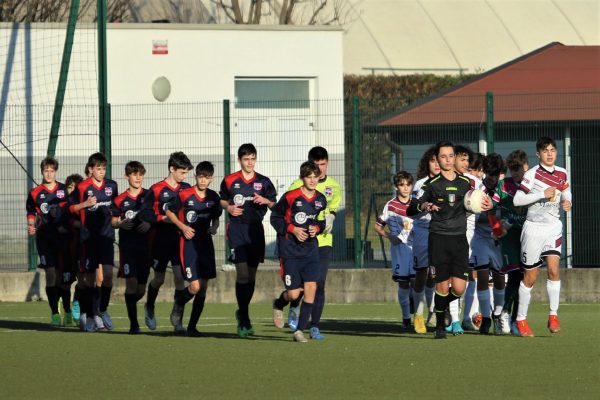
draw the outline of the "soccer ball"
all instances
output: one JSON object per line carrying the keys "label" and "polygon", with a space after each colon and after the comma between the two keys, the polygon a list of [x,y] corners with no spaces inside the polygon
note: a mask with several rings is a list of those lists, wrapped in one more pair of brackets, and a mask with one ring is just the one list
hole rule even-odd
{"label": "soccer ball", "polygon": [[464,206],[468,211],[473,213],[478,214],[482,212],[482,203],[484,198],[489,196],[482,190],[478,189],[470,189],[466,194],[464,198]]}

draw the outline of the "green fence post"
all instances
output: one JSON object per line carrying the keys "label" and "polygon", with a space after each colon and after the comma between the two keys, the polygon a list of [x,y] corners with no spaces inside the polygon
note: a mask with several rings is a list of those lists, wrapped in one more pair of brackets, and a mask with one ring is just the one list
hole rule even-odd
{"label": "green fence post", "polygon": [[55,100],[49,141],[47,151],[47,155],[54,157],[56,149],[65,94],[71,56],[80,2],[79,0],[72,0],[70,10],[62,58],[59,78]]}
{"label": "green fence post", "polygon": [[[224,170],[224,177],[228,176],[231,172],[230,141],[231,132],[230,129],[230,101],[226,99],[223,102],[223,148]],[[229,258],[230,250],[228,243],[225,236],[225,243],[224,250],[225,248],[224,262],[227,263]],[[226,225],[229,221],[229,216],[227,212],[225,212],[225,219]]]}
{"label": "green fence post", "polygon": [[110,144],[110,107],[107,100],[107,70],[106,15],[106,0],[97,0],[97,25],[98,47],[98,85],[99,107],[99,122],[100,144],[100,151],[106,155],[108,161],[106,177],[111,178],[111,168],[112,162]]}
{"label": "green fence post", "polygon": [[352,135],[353,145],[352,149],[353,167],[353,190],[354,212],[354,259],[356,268],[362,268],[363,264],[361,232],[361,192],[360,188],[361,182],[360,178],[361,156],[360,118],[359,105],[359,98],[355,95],[352,100]]}
{"label": "green fence post", "polygon": [[493,100],[494,100],[492,92],[486,92],[486,110],[487,122],[486,124],[487,134],[486,140],[487,144],[487,154],[494,153],[494,104]]}

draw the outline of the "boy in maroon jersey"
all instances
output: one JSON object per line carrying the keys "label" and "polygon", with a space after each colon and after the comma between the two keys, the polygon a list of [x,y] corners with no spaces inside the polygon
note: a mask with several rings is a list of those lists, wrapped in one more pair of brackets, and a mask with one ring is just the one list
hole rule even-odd
{"label": "boy in maroon jersey", "polygon": [[219,226],[219,218],[222,213],[219,195],[208,187],[213,180],[214,170],[213,164],[205,160],[197,165],[195,172],[196,180],[196,186],[182,190],[176,198],[168,204],[167,217],[181,230],[180,243],[181,266],[184,279],[190,283],[187,288],[176,294],[174,310],[171,315],[171,322],[174,326],[182,325],[183,309],[185,304],[194,298],[192,310],[187,329],[188,336],[201,336],[196,326],[204,307],[208,280],[216,278],[216,269],[215,254],[212,236],[216,234]]}
{"label": "boy in maroon jersey", "polygon": [[130,322],[129,334],[137,334],[140,330],[137,318],[137,302],[145,295],[145,286],[148,279],[150,264],[148,234],[151,226],[149,222],[144,221],[137,215],[144,211],[144,203],[147,190],[142,187],[142,182],[146,171],[144,165],[137,161],[129,161],[125,167],[125,173],[129,186],[127,190],[122,193],[112,202],[112,225],[115,229],[119,229],[119,239],[120,261],[119,277],[126,279],[125,299],[127,311]]}
{"label": "boy in maroon jersey", "polygon": [[40,268],[45,270],[46,284],[46,292],[52,316],[51,321],[51,326],[59,326],[61,322],[58,307],[58,303],[60,295],[57,285],[57,270],[59,266],[60,251],[61,247],[59,241],[58,229],[62,221],[67,204],[67,190],[65,185],[56,181],[56,172],[58,168],[58,163],[53,157],[47,157],[41,162],[40,167],[43,178],[42,184],[36,187],[29,192],[26,203],[28,227],[28,234],[35,237],[36,245],[40,260]]}
{"label": "boy in maroon jersey", "polygon": [[238,150],[238,159],[241,169],[223,179],[220,189],[221,205],[229,214],[231,218],[227,230],[227,234],[231,251],[230,261],[234,263],[236,268],[236,295],[238,306],[236,313],[238,336],[246,337],[255,333],[249,317],[249,304],[254,293],[256,272],[259,264],[264,262],[265,244],[264,228],[262,222],[267,210],[274,206],[276,199],[276,189],[269,178],[256,172],[255,167],[257,151],[252,143],[241,144]]}
{"label": "boy in maroon jersey", "polygon": [[86,331],[112,329],[112,320],[107,310],[112,289],[112,271],[114,263],[114,253],[113,244],[115,236],[114,229],[111,224],[111,216],[110,207],[114,198],[118,195],[118,187],[116,181],[105,179],[107,160],[103,153],[94,153],[89,157],[87,165],[90,177],[79,184],[75,190],[74,197],[78,203],[70,205],[70,212],[79,213],[81,223],[80,234],[81,247],[80,262],[80,268],[86,288],[84,310],[86,317],[80,320],[87,322]]}
{"label": "boy in maroon jersey", "polygon": [[[156,322],[154,309],[159,290],[164,282],[167,265],[170,263],[173,270],[173,276],[175,287],[175,299],[186,287],[181,273],[179,251],[179,233],[177,227],[167,218],[166,213],[168,203],[175,199],[180,191],[191,186],[184,181],[188,173],[193,167],[188,157],[182,152],[175,152],[170,154],[168,165],[169,174],[166,178],[152,185],[148,192],[148,199],[145,203],[145,208],[149,209],[152,213],[144,214],[142,218],[148,215],[153,228],[150,234],[150,241],[154,272],[154,276],[148,287],[145,309],[145,323],[150,330],[156,330]],[[181,324],[175,327],[177,334],[186,332]]]}

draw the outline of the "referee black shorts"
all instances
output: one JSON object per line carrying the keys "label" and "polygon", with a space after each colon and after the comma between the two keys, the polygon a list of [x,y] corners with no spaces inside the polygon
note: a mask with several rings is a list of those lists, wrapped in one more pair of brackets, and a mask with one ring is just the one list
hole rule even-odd
{"label": "referee black shorts", "polygon": [[469,245],[465,234],[461,235],[443,235],[430,232],[429,237],[429,258],[431,266],[431,272],[436,283],[443,282],[453,277],[465,280],[468,280],[469,254]]}

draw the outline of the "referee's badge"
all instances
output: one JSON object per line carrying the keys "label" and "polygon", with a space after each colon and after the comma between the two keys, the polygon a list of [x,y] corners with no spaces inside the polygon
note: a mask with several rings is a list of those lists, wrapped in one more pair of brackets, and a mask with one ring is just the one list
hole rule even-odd
{"label": "referee's badge", "polygon": [[449,194],[448,195],[448,201],[450,206],[454,206],[456,199],[456,195],[453,193]]}

